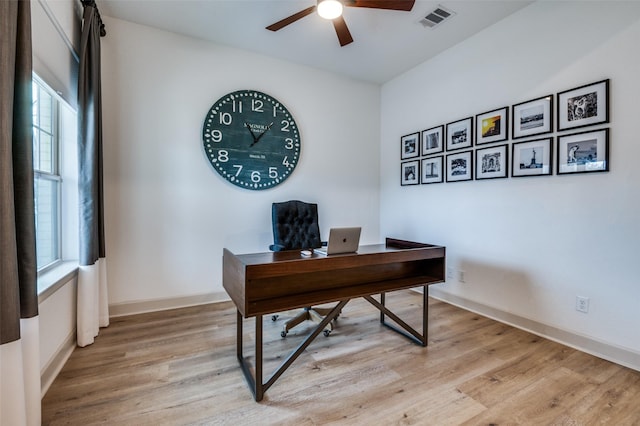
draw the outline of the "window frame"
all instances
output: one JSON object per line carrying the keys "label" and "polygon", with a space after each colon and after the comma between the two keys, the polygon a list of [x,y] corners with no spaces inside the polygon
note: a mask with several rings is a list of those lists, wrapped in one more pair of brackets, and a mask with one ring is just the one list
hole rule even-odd
{"label": "window frame", "polygon": [[[40,151],[36,152],[36,141],[34,133],[34,162],[33,166],[34,176],[34,201],[37,210],[38,202],[38,192],[37,187],[39,179],[53,183],[55,188],[55,211],[51,213],[54,216],[51,221],[54,228],[53,232],[54,236],[53,246],[55,251],[54,259],[50,262],[44,265],[38,265],[38,276],[54,268],[63,262],[63,243],[62,212],[63,208],[62,203],[63,182],[62,173],[61,123],[61,113],[60,115],[61,102],[65,102],[53,88],[45,81],[36,74],[32,73],[33,79],[32,88],[37,85],[40,91],[44,91],[50,96],[52,101],[51,112],[52,113],[51,122],[52,127],[50,132],[42,128],[40,123],[32,123],[34,131],[44,132],[51,135],[52,163],[51,172],[36,168],[36,154],[39,160]],[[36,210],[36,250],[38,250],[37,212]],[[39,148],[40,139],[38,139],[38,150]]]}

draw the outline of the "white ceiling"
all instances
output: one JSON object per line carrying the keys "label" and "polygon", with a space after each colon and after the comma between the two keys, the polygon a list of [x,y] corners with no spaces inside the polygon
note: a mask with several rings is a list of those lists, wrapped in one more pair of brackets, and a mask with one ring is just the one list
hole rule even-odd
{"label": "white ceiling", "polygon": [[[344,8],[344,17],[355,42],[340,48],[332,23],[321,18],[314,13],[276,32],[268,31],[265,27],[290,15],[315,4],[317,0],[97,0],[100,14],[234,47],[372,82],[383,83],[406,71],[530,4],[534,0],[417,0],[411,12],[407,12],[348,7]],[[439,5],[456,12],[454,17],[434,29],[424,27],[419,21]]]}

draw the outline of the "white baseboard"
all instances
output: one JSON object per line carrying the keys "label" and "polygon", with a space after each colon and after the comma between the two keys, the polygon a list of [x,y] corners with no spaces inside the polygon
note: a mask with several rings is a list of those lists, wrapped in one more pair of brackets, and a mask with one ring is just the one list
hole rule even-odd
{"label": "white baseboard", "polygon": [[153,299],[109,305],[109,317],[116,317],[166,310],[180,308],[225,301],[229,301],[230,299],[226,292],[217,292],[198,295],[175,298],[163,299]]}
{"label": "white baseboard", "polygon": [[76,347],[76,329],[74,329],[72,333],[68,335],[49,362],[41,372],[41,397],[44,397],[49,388],[66,363],[69,358]]}
{"label": "white baseboard", "polygon": [[429,296],[461,308],[495,320],[532,333],[548,339],[635,370],[640,372],[640,354],[630,349],[621,347],[604,342],[595,339],[510,313],[476,302],[454,295],[432,286],[429,290]]}

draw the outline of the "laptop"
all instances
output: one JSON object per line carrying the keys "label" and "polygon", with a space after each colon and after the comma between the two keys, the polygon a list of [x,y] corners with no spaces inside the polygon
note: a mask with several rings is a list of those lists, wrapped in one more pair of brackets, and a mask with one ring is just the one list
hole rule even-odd
{"label": "laptop", "polygon": [[361,232],[361,227],[345,227],[341,228],[331,228],[329,234],[328,245],[320,248],[314,249],[314,253],[326,255],[350,253],[355,253],[359,245],[360,234]]}

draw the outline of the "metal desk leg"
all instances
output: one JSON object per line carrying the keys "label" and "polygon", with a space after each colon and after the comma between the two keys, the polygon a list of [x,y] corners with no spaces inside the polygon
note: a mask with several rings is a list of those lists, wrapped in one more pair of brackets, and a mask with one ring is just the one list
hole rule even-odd
{"label": "metal desk leg", "polygon": [[255,377],[252,375],[250,363],[244,358],[242,346],[242,324],[243,318],[239,311],[237,314],[237,357],[245,377],[256,401],[261,401],[265,393],[295,360],[319,334],[323,331],[327,324],[337,316],[350,299],[346,299],[338,303],[316,328],[305,339],[295,350],[291,352],[266,382],[263,382],[263,343],[262,316],[258,315],[255,319],[256,323],[256,332],[255,351],[256,355],[255,366]]}
{"label": "metal desk leg", "polygon": [[[428,336],[428,286],[424,285],[423,288],[423,314],[422,321],[423,329],[421,334],[401,319],[386,307],[384,293],[381,294],[380,303],[371,296],[364,296],[365,299],[380,310],[380,322],[389,328],[401,334],[422,346],[427,346]],[[399,325],[402,329],[390,324],[385,321],[385,315],[390,318]]]}

